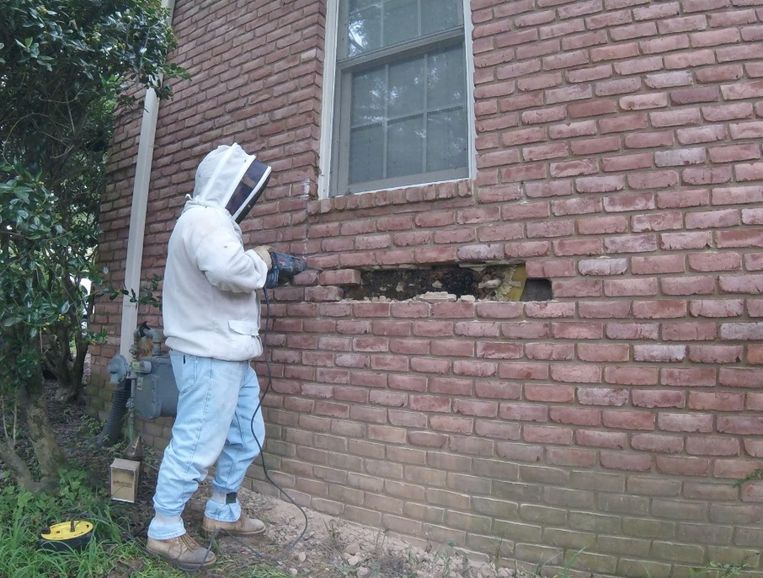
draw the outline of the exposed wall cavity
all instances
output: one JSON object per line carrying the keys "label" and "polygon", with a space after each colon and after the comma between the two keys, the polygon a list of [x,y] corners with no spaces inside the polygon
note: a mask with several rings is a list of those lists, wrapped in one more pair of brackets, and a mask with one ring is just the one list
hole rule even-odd
{"label": "exposed wall cavity", "polygon": [[433,292],[444,292],[460,297],[470,295],[479,300],[508,301],[543,301],[552,299],[551,283],[548,279],[528,278],[524,264],[513,265],[475,266],[471,267],[455,265],[433,266],[428,268],[367,270],[361,271],[361,284],[346,289],[345,298],[359,300],[383,297],[396,300],[405,300]]}

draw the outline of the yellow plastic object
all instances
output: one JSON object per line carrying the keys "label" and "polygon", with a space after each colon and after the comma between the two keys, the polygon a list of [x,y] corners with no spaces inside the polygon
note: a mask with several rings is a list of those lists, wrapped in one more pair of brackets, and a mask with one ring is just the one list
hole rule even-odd
{"label": "yellow plastic object", "polygon": [[527,272],[524,264],[519,264],[507,268],[501,284],[496,290],[496,299],[500,301],[520,301],[522,296],[527,278]]}
{"label": "yellow plastic object", "polygon": [[90,540],[92,536],[93,524],[87,521],[81,521],[72,520],[53,524],[41,534],[41,547],[45,549],[55,550],[74,549],[80,549],[86,545]]}

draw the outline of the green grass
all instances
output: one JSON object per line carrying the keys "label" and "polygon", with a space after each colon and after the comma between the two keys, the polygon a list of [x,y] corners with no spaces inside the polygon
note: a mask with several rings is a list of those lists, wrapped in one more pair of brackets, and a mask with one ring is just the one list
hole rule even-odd
{"label": "green grass", "polygon": [[[119,523],[112,516],[111,503],[108,498],[93,491],[87,484],[86,473],[79,471],[68,471],[63,475],[60,495],[34,494],[10,484],[0,488],[0,558],[0,576],[19,578],[59,577],[64,578],[104,578],[113,569],[121,566],[132,568],[128,575],[143,578],[171,578],[185,576],[163,563],[148,556],[135,540],[131,540]],[[50,552],[39,548],[40,533],[50,523],[82,518],[94,523],[94,537],[81,552]]]}

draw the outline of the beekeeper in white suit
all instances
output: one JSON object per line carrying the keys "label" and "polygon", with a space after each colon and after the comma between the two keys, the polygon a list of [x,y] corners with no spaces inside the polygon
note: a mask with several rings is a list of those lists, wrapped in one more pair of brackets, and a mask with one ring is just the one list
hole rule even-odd
{"label": "beekeeper in white suit", "polygon": [[147,550],[188,571],[213,564],[216,556],[187,534],[180,514],[211,466],[216,464],[211,496],[206,505],[202,527],[208,532],[221,531],[243,536],[264,532],[263,522],[243,515],[236,493],[265,439],[264,421],[258,408],[260,388],[249,360],[263,353],[259,333],[260,310],[256,290],[263,287],[271,264],[268,247],[244,248],[239,225],[266,186],[271,170],[235,144],[220,146],[205,156],[197,169],[193,197],[188,200],[170,238],[163,287],[163,328],[179,393],[177,415],[159,471],[154,499],[155,516],[149,524]]}

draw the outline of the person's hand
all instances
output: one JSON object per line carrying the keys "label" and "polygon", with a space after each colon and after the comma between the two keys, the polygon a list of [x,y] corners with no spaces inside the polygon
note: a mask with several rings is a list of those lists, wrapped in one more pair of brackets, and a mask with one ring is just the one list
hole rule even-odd
{"label": "person's hand", "polygon": [[253,249],[256,254],[264,261],[267,266],[267,268],[269,271],[272,267],[272,262],[270,254],[271,247],[267,246],[258,246]]}

